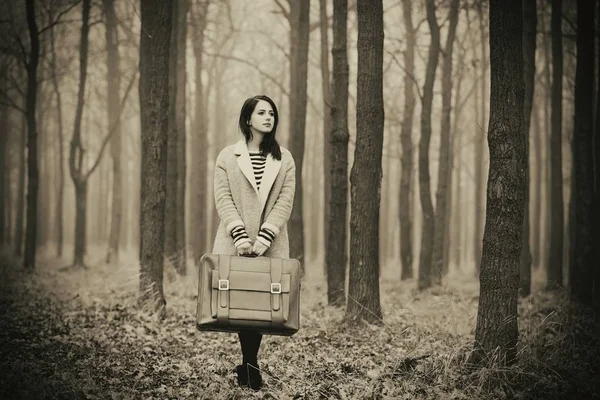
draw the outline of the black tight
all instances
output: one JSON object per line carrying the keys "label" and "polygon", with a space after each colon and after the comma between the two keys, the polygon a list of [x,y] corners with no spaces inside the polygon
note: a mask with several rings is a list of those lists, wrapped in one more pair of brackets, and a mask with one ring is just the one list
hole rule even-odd
{"label": "black tight", "polygon": [[243,364],[248,364],[257,365],[257,356],[260,345],[261,344],[262,336],[259,332],[252,330],[243,330],[238,333],[239,338],[241,346],[243,357]]}

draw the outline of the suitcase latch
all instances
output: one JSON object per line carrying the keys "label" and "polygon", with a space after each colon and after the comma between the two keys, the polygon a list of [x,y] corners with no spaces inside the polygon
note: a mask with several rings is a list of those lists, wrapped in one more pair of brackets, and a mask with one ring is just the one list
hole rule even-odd
{"label": "suitcase latch", "polygon": [[271,283],[271,293],[274,294],[280,294],[281,292],[281,284],[276,282],[275,283]]}
{"label": "suitcase latch", "polygon": [[229,280],[225,279],[220,279],[218,282],[218,290],[222,291],[226,291],[229,290]]}

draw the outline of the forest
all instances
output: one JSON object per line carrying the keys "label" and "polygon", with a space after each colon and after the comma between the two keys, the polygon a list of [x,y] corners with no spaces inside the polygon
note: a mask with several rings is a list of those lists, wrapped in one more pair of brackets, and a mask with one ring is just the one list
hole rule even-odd
{"label": "forest", "polygon": [[[600,171],[600,0],[7,0],[0,4],[0,398],[18,399],[600,399]],[[280,110],[276,140],[294,156],[296,189],[288,228],[290,257],[300,261],[302,273],[300,331],[292,337],[264,336],[260,357],[264,386],[257,392],[236,385],[233,371],[240,354],[236,335],[197,331],[198,267],[202,255],[210,253],[221,221],[215,203],[215,164],[222,149],[240,140],[240,109],[246,99],[259,94],[269,95]]]}

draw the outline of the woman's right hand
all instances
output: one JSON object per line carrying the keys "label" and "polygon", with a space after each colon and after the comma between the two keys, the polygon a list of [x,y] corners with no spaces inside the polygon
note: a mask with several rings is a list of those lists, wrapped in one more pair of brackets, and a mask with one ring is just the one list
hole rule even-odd
{"label": "woman's right hand", "polygon": [[237,246],[237,249],[238,255],[244,256],[242,255],[251,255],[253,251],[253,246],[251,242],[247,241]]}

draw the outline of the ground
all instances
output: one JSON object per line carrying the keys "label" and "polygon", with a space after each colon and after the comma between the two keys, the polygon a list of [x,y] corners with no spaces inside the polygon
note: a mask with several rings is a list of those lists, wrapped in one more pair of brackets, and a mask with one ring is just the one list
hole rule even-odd
{"label": "ground", "polygon": [[[519,302],[519,361],[509,368],[469,369],[465,362],[472,347],[478,300],[478,285],[475,279],[454,275],[443,286],[419,293],[413,280],[401,282],[389,273],[381,279],[382,324],[350,326],[343,322],[344,309],[326,306],[326,288],[319,273],[307,275],[302,288],[301,330],[292,337],[265,336],[258,359],[266,385],[258,392],[236,386],[233,370],[242,358],[235,334],[198,332],[195,327],[197,275],[191,266],[186,277],[179,277],[168,268],[165,276],[166,316],[160,320],[137,307],[138,268],[134,261],[111,265],[92,261],[86,270],[65,267],[64,261],[51,257],[41,257],[34,272],[24,272],[19,262],[5,252],[0,257],[0,399],[418,399],[600,399],[600,321],[592,312],[570,303],[564,293],[538,291]],[[320,270],[319,265],[307,265],[307,269]]]}

